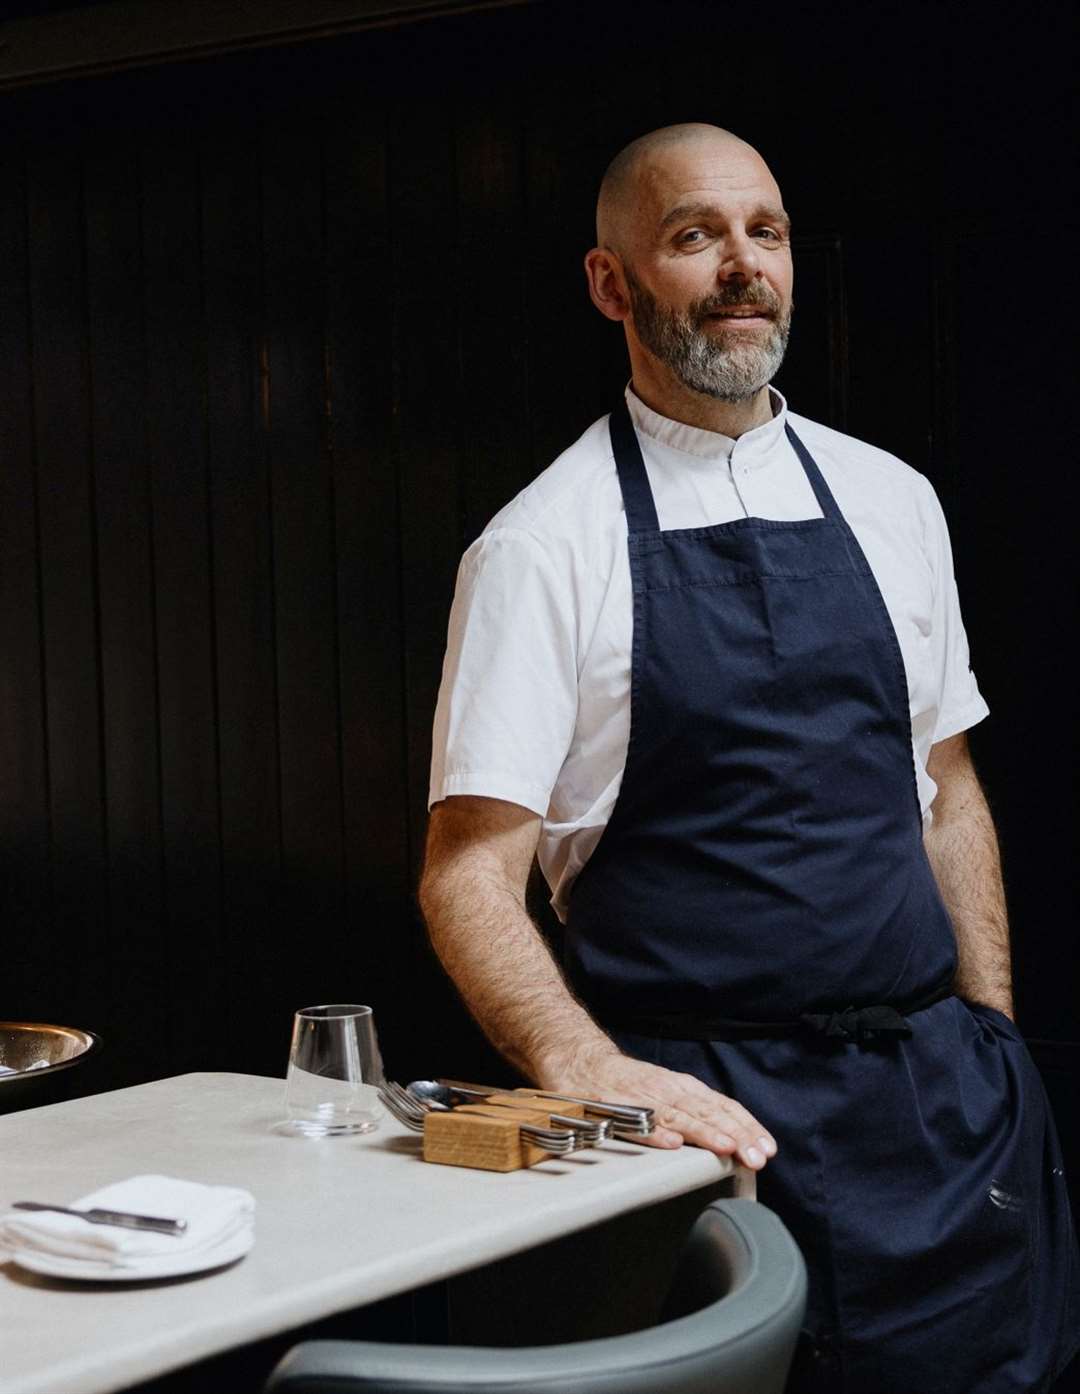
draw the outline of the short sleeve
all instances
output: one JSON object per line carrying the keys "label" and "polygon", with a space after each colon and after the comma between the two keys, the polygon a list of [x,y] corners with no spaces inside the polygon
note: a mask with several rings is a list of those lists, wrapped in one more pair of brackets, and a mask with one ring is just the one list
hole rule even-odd
{"label": "short sleeve", "polygon": [[522,530],[495,528],[482,535],[465,554],[459,568],[434,725],[429,807],[450,794],[482,795],[513,802],[543,816],[573,737],[577,708],[577,663],[572,579],[539,540]]}
{"label": "short sleeve", "polygon": [[940,682],[937,718],[931,743],[937,743],[972,727],[988,715],[989,709],[980,692],[970,662],[968,640],[962,620],[951,546],[946,520],[935,492],[925,479],[926,547],[935,578],[933,631]]}

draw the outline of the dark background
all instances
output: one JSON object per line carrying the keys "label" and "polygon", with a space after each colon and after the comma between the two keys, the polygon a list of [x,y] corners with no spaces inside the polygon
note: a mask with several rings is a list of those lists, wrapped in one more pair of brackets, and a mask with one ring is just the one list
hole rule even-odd
{"label": "dark background", "polygon": [[975,669],[993,714],[971,739],[1001,830],[1013,922],[1019,1018],[1066,1097],[1077,1054],[1074,759],[1075,503],[1069,286],[1077,242],[1066,220],[1072,7],[830,3],[793,8],[682,4],[589,5],[542,0],[532,4],[0,93],[0,378],[0,1016],[90,1026],[107,1040],[84,1085],[100,1089],[200,1068],[284,1074],[292,1010],[318,1001],[355,1000],[375,1005],[389,1071],[404,1079],[439,1072],[490,1079],[506,1073],[464,1014],[425,945],[413,898],[423,834],[431,720],[457,560],[486,519],[612,403],[627,377],[621,334],[589,307],[581,269],[599,174],[621,144],[654,126],[687,119],[719,123],[750,139],[773,166],[796,224],[796,329],[779,384],[796,410],[893,451],[930,477],[947,509]]}

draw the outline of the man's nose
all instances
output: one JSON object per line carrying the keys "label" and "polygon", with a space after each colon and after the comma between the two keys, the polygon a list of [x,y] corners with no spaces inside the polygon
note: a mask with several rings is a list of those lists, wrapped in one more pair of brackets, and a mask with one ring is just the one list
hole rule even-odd
{"label": "man's nose", "polygon": [[754,279],[761,270],[759,249],[753,239],[743,234],[735,233],[724,240],[718,267],[718,278],[723,281],[738,278],[748,281]]}

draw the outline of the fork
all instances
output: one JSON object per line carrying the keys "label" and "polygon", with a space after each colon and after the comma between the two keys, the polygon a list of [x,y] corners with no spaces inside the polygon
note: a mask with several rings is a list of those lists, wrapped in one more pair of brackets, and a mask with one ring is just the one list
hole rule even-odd
{"label": "fork", "polygon": [[[394,1081],[386,1080],[384,1102],[392,1098],[400,1111],[394,1115],[401,1119],[402,1112],[411,1120],[417,1120],[423,1127],[423,1116],[430,1112],[453,1112],[450,1107],[437,1101],[419,1099]],[[588,1139],[584,1137],[580,1141],[572,1131],[565,1129],[549,1129],[533,1124],[521,1124],[525,1136],[546,1147],[549,1142],[559,1144],[559,1150],[574,1151],[585,1145]],[[567,1140],[574,1145],[566,1148]]]}
{"label": "fork", "polygon": [[[387,1080],[378,1089],[379,1097],[392,1115],[405,1126],[413,1131],[422,1132],[424,1116],[430,1112],[442,1112],[451,1111],[445,1105],[418,1100],[392,1080]],[[588,1144],[571,1132],[559,1129],[547,1129],[529,1124],[521,1124],[520,1129],[521,1136],[544,1150],[556,1155],[565,1155],[579,1149]]]}

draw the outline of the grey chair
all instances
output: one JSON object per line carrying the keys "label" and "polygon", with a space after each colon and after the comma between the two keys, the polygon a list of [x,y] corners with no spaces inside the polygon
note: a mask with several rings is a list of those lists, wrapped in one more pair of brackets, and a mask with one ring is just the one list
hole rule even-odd
{"label": "grey chair", "polygon": [[558,1345],[511,1348],[448,1347],[343,1341],[314,1341],[293,1347],[270,1375],[265,1394],[767,1394],[782,1394],[806,1303],[806,1271],[800,1251],[778,1217],[757,1202],[725,1199],[712,1202],[695,1221],[681,1253],[659,1325],[622,1335]]}

